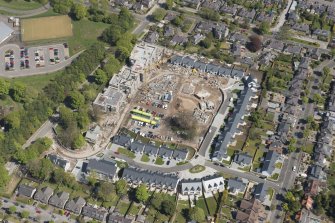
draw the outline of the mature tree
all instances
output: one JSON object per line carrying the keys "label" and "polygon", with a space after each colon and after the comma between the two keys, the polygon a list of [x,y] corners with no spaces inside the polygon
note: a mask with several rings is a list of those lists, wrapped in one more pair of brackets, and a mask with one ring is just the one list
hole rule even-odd
{"label": "mature tree", "polygon": [[80,20],[86,17],[87,13],[87,8],[85,7],[86,6],[80,3],[75,3],[77,4],[74,4],[72,11],[74,15],[77,20]]}
{"label": "mature tree", "polygon": [[323,68],[323,75],[325,76],[329,76],[331,73],[331,69],[330,68],[326,66],[326,67]]}
{"label": "mature tree", "polygon": [[21,218],[24,218],[22,219],[27,218],[30,216],[30,212],[25,210],[20,213]]}
{"label": "mature tree", "polygon": [[125,30],[127,30],[131,29],[134,25],[135,20],[132,14],[127,8],[123,7],[122,7],[119,14],[118,18],[120,26],[121,27]]}
{"label": "mature tree", "polygon": [[276,37],[277,39],[282,40],[288,40],[291,36],[291,29],[288,25],[284,25],[283,28],[282,26]]}
{"label": "mature tree", "polygon": [[264,35],[264,34],[268,34],[270,30],[270,23],[267,21],[265,21],[261,23],[259,27],[259,32]]}
{"label": "mature tree", "polygon": [[203,210],[203,209],[200,208],[196,206],[192,208],[189,211],[189,217],[190,219],[195,221],[198,222],[203,222],[205,219],[205,214]]}
{"label": "mature tree", "polygon": [[9,94],[10,86],[10,85],[9,81],[2,79],[0,79],[0,96],[7,95]]}
{"label": "mature tree", "polygon": [[200,12],[200,16],[206,19],[215,21],[219,21],[220,19],[220,15],[218,11],[215,11],[211,9],[207,8],[202,8]]}
{"label": "mature tree", "polygon": [[20,117],[20,113],[16,111],[14,112],[12,112],[7,115],[4,119],[5,123],[7,124],[10,129],[18,129],[20,126],[21,122]]}
{"label": "mature tree", "polygon": [[170,200],[164,200],[161,204],[161,210],[163,214],[171,216],[174,213],[176,208],[176,204]]}
{"label": "mature tree", "polygon": [[71,10],[73,4],[73,0],[50,0],[50,4],[53,6],[53,10],[58,13],[63,14],[68,14]]}
{"label": "mature tree", "polygon": [[102,182],[97,188],[97,198],[103,201],[107,202],[113,200],[113,199],[115,196],[112,189],[113,188],[113,184],[109,182]]}
{"label": "mature tree", "polygon": [[155,22],[160,22],[165,16],[167,12],[165,12],[167,11],[161,8],[156,9],[152,14],[152,17]]}
{"label": "mature tree", "polygon": [[107,80],[107,75],[102,69],[98,69],[95,73],[94,77],[95,81],[98,85],[104,84],[106,83],[108,79]]}
{"label": "mature tree", "polygon": [[174,24],[176,26],[180,27],[181,26],[184,24],[185,19],[183,14],[180,15],[176,17],[171,21],[173,25]]}
{"label": "mature tree", "polygon": [[120,62],[116,59],[114,55],[110,54],[112,55],[108,56],[106,64],[104,64],[103,69],[108,75],[109,77],[116,73],[120,70],[121,66]]}
{"label": "mature tree", "polygon": [[10,206],[8,210],[10,214],[14,214],[15,213],[17,209],[16,206]]}
{"label": "mature tree", "polygon": [[89,113],[88,109],[83,108],[79,109],[79,110],[76,118],[78,127],[83,130],[83,129],[87,129],[88,125],[89,127],[90,121]]}
{"label": "mature tree", "polygon": [[93,186],[97,184],[97,177],[98,177],[96,172],[94,171],[90,171],[88,176],[87,179],[89,185]]}
{"label": "mature tree", "polygon": [[9,177],[8,172],[4,166],[5,165],[0,163],[1,164],[0,167],[0,188],[4,188],[6,186],[10,179],[10,175]]}
{"label": "mature tree", "polygon": [[257,110],[257,111],[252,112],[250,116],[249,115],[249,120],[256,126],[254,127],[261,128],[263,125],[264,112],[263,114],[261,111]]}
{"label": "mature tree", "polygon": [[78,91],[74,91],[70,94],[69,99],[69,103],[71,104],[69,104],[72,109],[78,109],[84,104],[85,100],[84,96]]}
{"label": "mature tree", "polygon": [[295,152],[296,150],[296,142],[297,142],[296,138],[292,137],[289,141],[288,150],[291,152]]}
{"label": "mature tree", "polygon": [[125,62],[129,57],[130,55],[130,51],[125,47],[118,47],[115,54],[116,58],[117,58],[121,61]]}
{"label": "mature tree", "polygon": [[200,46],[201,46],[207,49],[211,47],[212,40],[208,38],[203,39],[205,40],[200,41]]}
{"label": "mature tree", "polygon": [[82,134],[78,133],[76,137],[74,139],[72,143],[72,148],[75,149],[79,149],[85,145],[85,139]]}
{"label": "mature tree", "polygon": [[249,41],[246,46],[251,52],[256,52],[261,49],[262,45],[262,42],[260,37],[256,35],[253,35],[249,37]]}
{"label": "mature tree", "polygon": [[165,8],[168,10],[172,9],[174,2],[173,0],[166,0],[165,4]]}
{"label": "mature tree", "polygon": [[149,195],[146,185],[142,184],[141,185],[137,187],[136,192],[136,199],[141,202],[144,203],[148,200],[149,196]]}
{"label": "mature tree", "polygon": [[123,179],[118,180],[115,184],[115,186],[117,195],[121,197],[122,196],[126,195],[127,193],[128,188],[127,187],[127,182]]}
{"label": "mature tree", "polygon": [[312,96],[312,100],[316,103],[319,104],[323,104],[325,100],[320,94],[316,93]]}
{"label": "mature tree", "polygon": [[29,171],[32,176],[38,179],[43,180],[47,180],[51,177],[51,173],[52,173],[54,168],[53,165],[49,159],[43,159],[39,160],[37,159],[29,162],[27,166]]}
{"label": "mature tree", "polygon": [[25,98],[26,92],[26,86],[22,83],[18,82],[14,82],[16,83],[13,83],[9,91],[10,96],[12,97],[14,101],[21,102]]}

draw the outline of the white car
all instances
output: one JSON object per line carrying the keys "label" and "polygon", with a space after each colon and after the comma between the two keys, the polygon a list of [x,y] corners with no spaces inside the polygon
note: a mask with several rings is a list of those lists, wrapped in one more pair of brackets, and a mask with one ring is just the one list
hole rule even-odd
{"label": "white car", "polygon": [[295,172],[296,170],[296,165],[295,167],[294,165],[292,170]]}

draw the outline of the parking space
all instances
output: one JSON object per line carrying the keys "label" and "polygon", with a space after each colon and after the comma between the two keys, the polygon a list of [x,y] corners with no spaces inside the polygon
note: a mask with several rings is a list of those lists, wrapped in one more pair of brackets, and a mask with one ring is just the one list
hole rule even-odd
{"label": "parking space", "polygon": [[36,68],[36,71],[41,68],[47,68],[64,61],[69,57],[68,53],[69,51],[68,47],[66,43],[62,44],[57,44],[44,46],[30,47],[20,47],[14,44],[9,44],[4,46],[0,48],[0,72],[6,72],[21,71],[28,70],[32,73]]}

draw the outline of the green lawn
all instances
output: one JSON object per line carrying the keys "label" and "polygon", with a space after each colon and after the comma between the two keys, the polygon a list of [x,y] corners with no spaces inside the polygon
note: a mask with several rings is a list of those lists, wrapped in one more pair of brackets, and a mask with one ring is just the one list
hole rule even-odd
{"label": "green lawn", "polygon": [[188,164],[188,161],[182,161],[180,162],[179,162],[175,165],[179,165],[177,166],[182,165]]}
{"label": "green lawn", "polygon": [[206,198],[206,202],[211,216],[214,216],[215,212],[216,213],[218,206],[218,205],[214,197],[208,197],[210,198]]}
{"label": "green lawn", "polygon": [[221,209],[223,215],[227,218],[230,219],[232,219],[231,208],[229,207],[222,207],[222,211]]}
{"label": "green lawn", "polygon": [[189,170],[190,173],[199,173],[205,170],[206,168],[206,167],[201,165],[198,165],[194,166],[190,169]]}
{"label": "green lawn", "polygon": [[42,6],[42,5],[35,1],[17,0],[7,1],[9,0],[0,0],[0,7],[3,7],[16,10],[20,10],[24,11],[25,10],[29,10],[36,9]]}
{"label": "green lawn", "polygon": [[120,201],[117,207],[116,208],[118,209],[120,214],[125,215],[128,209],[130,204],[129,203],[124,201]]}
{"label": "green lawn", "polygon": [[281,169],[283,164],[284,163],[278,162],[276,164],[275,162],[275,167],[279,169]]}
{"label": "green lawn", "polygon": [[53,8],[49,8],[51,9],[47,9],[49,10],[45,12],[34,16],[28,18],[38,18],[42,17],[55,16],[60,15],[60,14],[53,11]]}
{"label": "green lawn", "polygon": [[98,38],[105,29],[111,25],[100,22],[96,22],[90,21],[87,19],[82,19],[84,20],[76,21],[72,21],[73,31],[73,35],[72,37],[57,39],[42,40],[30,42],[26,43],[29,45],[41,45],[45,44],[58,43],[67,42],[69,46],[70,51],[70,55],[72,55],[86,49],[87,48],[98,41]]}
{"label": "green lawn", "polygon": [[273,174],[271,177],[270,175],[270,179],[274,180],[278,180],[279,176],[279,175],[280,174],[277,173]]}
{"label": "green lawn", "polygon": [[160,157],[157,157],[155,161],[155,164],[158,165],[163,165],[164,164],[164,160]]}
{"label": "green lawn", "polygon": [[131,205],[131,207],[129,211],[128,210],[128,214],[136,216],[141,209],[141,206],[137,204],[135,204],[134,201]]}
{"label": "green lawn", "polygon": [[176,211],[177,211],[175,219],[175,221],[173,222],[178,223],[184,223],[188,221],[185,219],[184,212],[186,212],[189,208],[189,203],[190,202],[181,200],[179,201],[178,202],[177,207]]}
{"label": "green lawn", "polygon": [[292,37],[291,37],[288,39],[294,42],[300,43],[311,46],[316,47],[320,47],[320,46],[319,44],[315,42],[311,42],[307,41]]}
{"label": "green lawn", "polygon": [[307,143],[306,145],[302,147],[302,151],[307,152],[305,153],[312,154],[313,152],[314,144],[312,143]]}
{"label": "green lawn", "polygon": [[209,214],[206,206],[206,202],[204,198],[202,197],[200,197],[196,202],[196,206],[202,209],[203,209],[203,210],[205,214],[206,215],[210,215],[210,212]]}
{"label": "green lawn", "polygon": [[267,191],[267,193],[270,197],[269,201],[270,200],[272,200],[274,193],[274,189],[269,187]]}
{"label": "green lawn", "polygon": [[124,155],[130,158],[134,159],[136,157],[134,152],[131,151],[125,148],[119,147],[118,150],[119,153]]}
{"label": "green lawn", "polygon": [[141,161],[144,162],[149,162],[150,160],[149,156],[145,154],[143,154],[141,158]]}

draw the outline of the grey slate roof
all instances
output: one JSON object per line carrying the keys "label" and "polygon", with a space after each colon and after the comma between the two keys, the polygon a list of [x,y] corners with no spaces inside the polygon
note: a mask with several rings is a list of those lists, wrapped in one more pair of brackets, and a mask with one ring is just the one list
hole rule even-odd
{"label": "grey slate roof", "polygon": [[222,76],[230,76],[232,71],[232,69],[230,68],[224,67],[220,67],[219,71],[218,72],[219,75]]}
{"label": "grey slate roof", "polygon": [[234,68],[233,70],[232,68],[231,77],[237,77],[241,79],[243,77],[244,77],[245,74],[243,70],[237,69]]}
{"label": "grey slate roof", "polygon": [[102,221],[104,220],[107,214],[107,211],[105,209],[99,208],[95,208],[91,206],[87,205],[82,208],[82,214],[89,217],[97,220]]}
{"label": "grey slate roof", "polygon": [[188,150],[186,149],[175,149],[173,152],[172,158],[173,157],[175,159],[182,160],[186,160],[188,154]]}
{"label": "grey slate roof", "polygon": [[70,162],[69,161],[64,159],[61,157],[54,154],[48,154],[47,156],[50,161],[54,164],[64,169],[65,169],[66,165]]}
{"label": "grey slate roof", "polygon": [[173,150],[165,146],[161,146],[163,147],[160,147],[158,152],[158,156],[160,156],[164,158],[171,158],[173,153]]}
{"label": "grey slate roof", "polygon": [[313,165],[311,168],[309,176],[313,178],[321,180],[322,178],[323,180],[324,174],[322,167],[318,165]]}
{"label": "grey slate roof", "polygon": [[214,74],[218,74],[218,72],[220,68],[219,66],[212,64],[207,64],[206,71],[206,72]]}
{"label": "grey slate roof", "polygon": [[157,155],[159,148],[155,146],[150,144],[146,144],[144,148],[144,153],[148,155],[155,156]]}
{"label": "grey slate roof", "polygon": [[124,147],[129,148],[132,142],[132,139],[130,137],[122,135],[115,135],[113,138],[113,143]]}
{"label": "grey slate roof", "polygon": [[275,163],[277,162],[280,155],[277,152],[273,151],[268,151],[265,157],[261,171],[263,172],[264,171],[271,175],[275,169]]}
{"label": "grey slate roof", "polygon": [[171,57],[170,62],[171,64],[176,65],[181,65],[182,63],[183,57],[182,56],[174,55],[175,56]]}
{"label": "grey slate roof", "polygon": [[181,65],[185,67],[188,67],[193,68],[195,61],[195,60],[187,56],[183,58]]}
{"label": "grey slate roof", "polygon": [[38,189],[34,196],[34,199],[43,203],[47,204],[49,199],[52,195],[53,193],[53,189],[49,187],[43,187],[45,188]]}
{"label": "grey slate roof", "polygon": [[164,186],[171,189],[175,189],[177,186],[179,179],[175,176],[167,174],[165,174],[157,172],[152,172],[145,170],[137,169],[130,167],[129,168],[125,168],[122,175],[122,178],[124,178],[128,181],[135,183],[142,183],[150,185],[154,185],[163,187]]}
{"label": "grey slate roof", "polygon": [[138,153],[142,153],[144,149],[145,144],[142,144],[144,143],[138,141],[134,141],[130,146],[130,150],[133,152]]}
{"label": "grey slate roof", "polygon": [[245,153],[239,153],[241,154],[236,154],[234,158],[234,162],[239,164],[240,165],[251,165],[252,161],[252,157],[249,155]]}
{"label": "grey slate roof", "polygon": [[94,171],[99,174],[102,174],[110,178],[113,178],[115,175],[117,170],[116,163],[110,161],[104,160],[102,160],[90,159],[86,168],[86,172]]}
{"label": "grey slate roof", "polygon": [[65,208],[67,210],[72,212],[76,214],[80,214],[83,207],[86,203],[85,199],[84,199],[81,197],[77,197],[75,198],[70,200],[66,203]]}
{"label": "grey slate roof", "polygon": [[267,187],[264,183],[260,183],[255,187],[254,194],[255,198],[256,198],[262,202],[264,202],[267,195],[268,185]]}
{"label": "grey slate roof", "polygon": [[241,92],[240,97],[234,110],[233,115],[232,115],[224,129],[223,133],[219,135],[219,137],[218,141],[215,146],[214,150],[213,157],[219,160],[221,160],[226,157],[227,157],[227,148],[229,144],[230,144],[235,133],[237,133],[238,128],[238,124],[240,123],[243,116],[244,116],[247,109],[247,106],[253,94],[252,90],[250,87],[246,86],[245,87]]}
{"label": "grey slate roof", "polygon": [[239,192],[244,192],[246,188],[246,185],[241,179],[237,178],[230,178],[228,181],[227,187],[229,191],[234,192],[241,191]]}
{"label": "grey slate roof", "polygon": [[49,204],[59,208],[62,209],[64,208],[65,204],[69,198],[69,193],[65,192],[57,192],[59,193],[52,195],[54,196],[51,196],[49,200]]}
{"label": "grey slate roof", "polygon": [[206,71],[206,68],[207,64],[202,62],[196,61],[194,64],[193,68],[201,71],[204,72]]}
{"label": "grey slate roof", "polygon": [[36,190],[36,188],[26,185],[22,184],[20,186],[19,184],[18,190],[18,194],[21,195],[28,197],[32,197]]}

